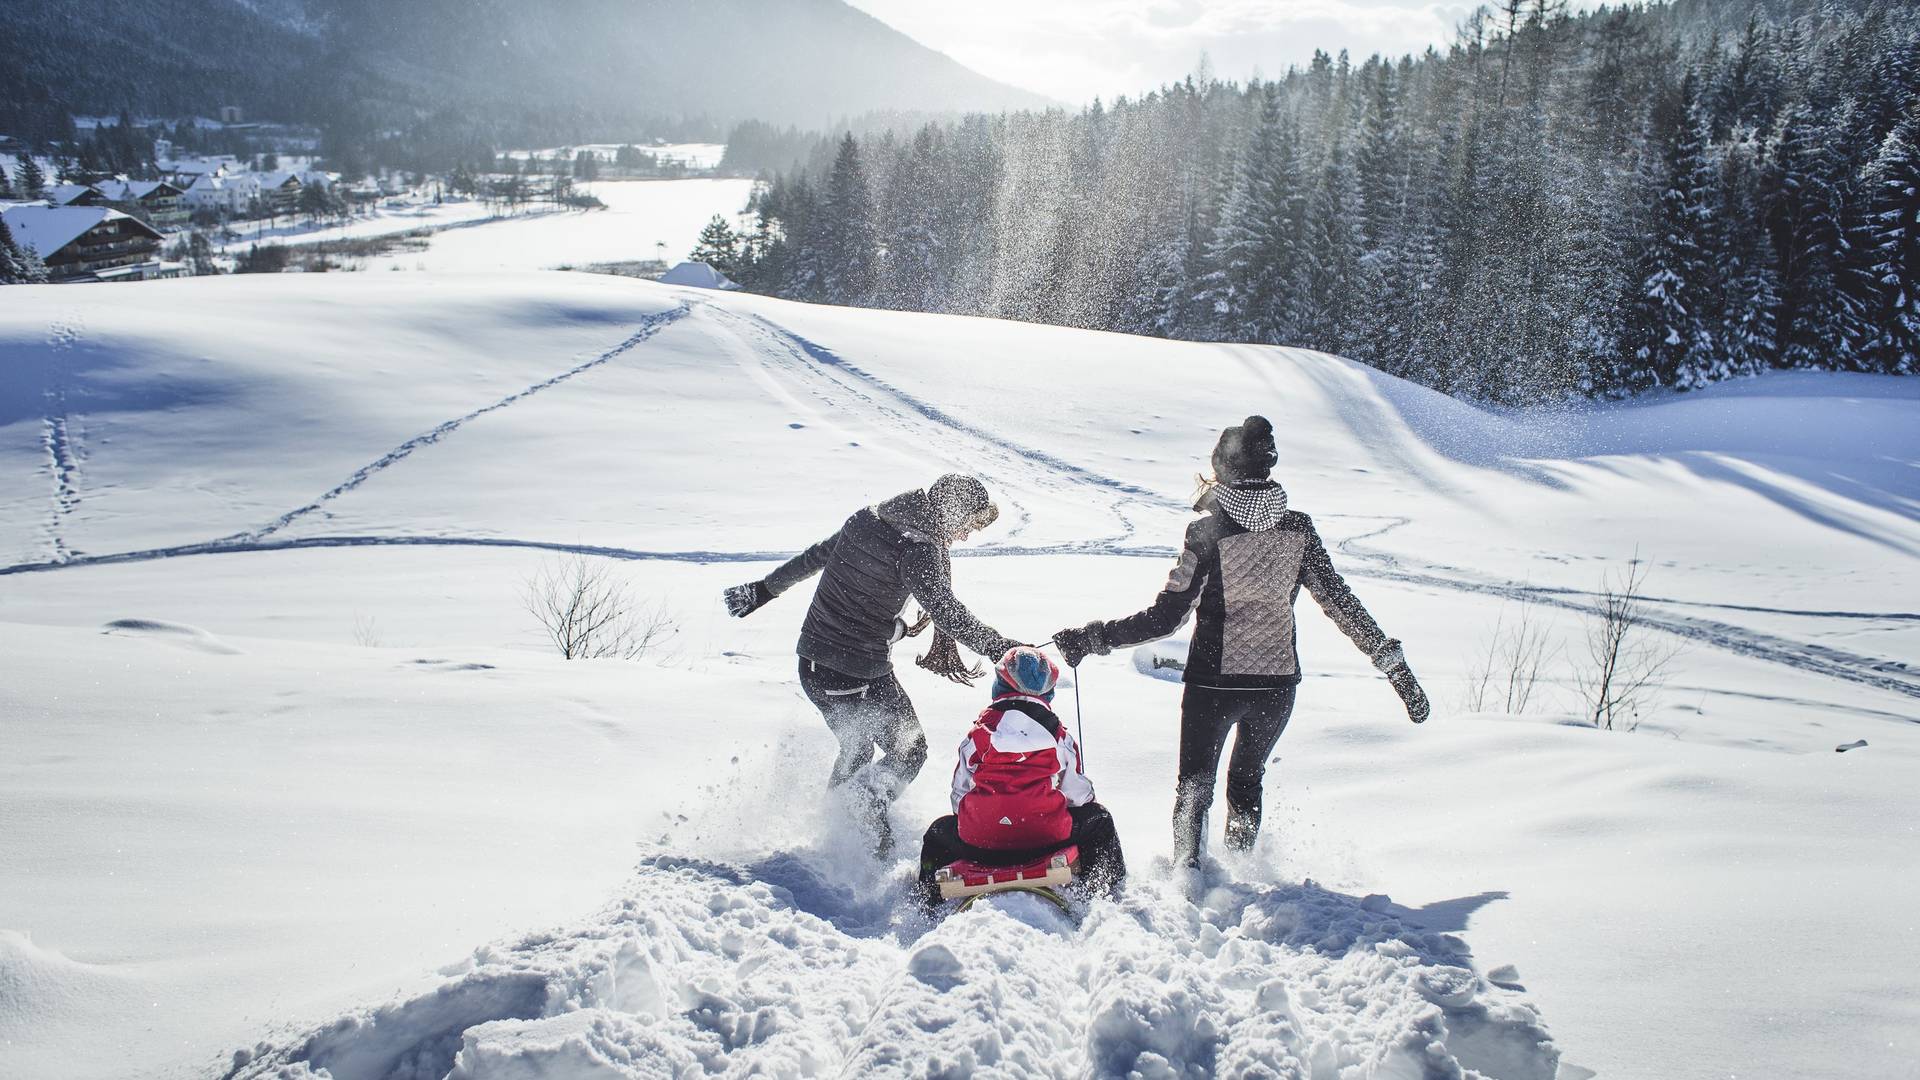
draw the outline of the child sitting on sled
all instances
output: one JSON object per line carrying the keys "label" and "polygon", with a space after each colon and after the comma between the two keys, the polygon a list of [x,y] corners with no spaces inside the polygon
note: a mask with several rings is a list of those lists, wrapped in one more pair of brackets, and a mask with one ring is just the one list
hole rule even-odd
{"label": "child sitting on sled", "polygon": [[936,820],[924,835],[919,880],[929,908],[942,901],[936,879],[941,868],[961,859],[985,866],[1019,866],[1042,859],[1072,844],[1080,850],[1074,880],[1088,892],[1116,893],[1125,876],[1124,860],[1111,815],[1098,802],[1084,770],[1079,746],[1050,707],[1060,670],[1037,649],[1020,645],[1007,651],[996,666],[991,703],[980,715],[961,744],[952,786],[953,814]]}

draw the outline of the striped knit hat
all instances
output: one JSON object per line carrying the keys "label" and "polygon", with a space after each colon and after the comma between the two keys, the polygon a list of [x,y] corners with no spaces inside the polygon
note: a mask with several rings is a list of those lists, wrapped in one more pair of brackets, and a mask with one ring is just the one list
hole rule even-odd
{"label": "striped knit hat", "polygon": [[1057,666],[1039,650],[1028,646],[1017,646],[1008,650],[996,666],[992,694],[994,699],[1016,694],[1029,696],[1051,701],[1059,673]]}

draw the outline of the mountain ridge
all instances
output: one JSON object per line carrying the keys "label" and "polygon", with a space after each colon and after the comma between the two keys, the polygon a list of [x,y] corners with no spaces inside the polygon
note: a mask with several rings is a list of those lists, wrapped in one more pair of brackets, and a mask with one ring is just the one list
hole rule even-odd
{"label": "mountain ridge", "polygon": [[748,118],[813,127],[876,108],[960,111],[1045,107],[1049,99],[981,76],[840,0],[580,0],[559,20],[543,5],[487,0],[168,0],[80,9],[54,0],[14,0],[0,10],[19,68],[0,78],[0,95],[29,100],[48,95],[79,112],[208,113],[222,105],[239,105],[251,115],[370,128],[451,108],[559,114],[611,138],[636,133],[613,130],[640,118],[702,120],[721,126]]}

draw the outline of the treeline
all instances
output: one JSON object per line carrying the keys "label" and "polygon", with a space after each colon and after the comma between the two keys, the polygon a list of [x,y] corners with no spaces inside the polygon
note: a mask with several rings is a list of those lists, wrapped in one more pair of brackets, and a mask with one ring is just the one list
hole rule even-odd
{"label": "treeline", "polygon": [[1446,52],[1358,64],[1322,55],[1274,82],[1192,81],[1074,113],[979,115],[924,126],[909,137],[842,138],[833,152],[776,177],[754,200],[758,229],[731,239],[730,271],[748,288],[805,300],[1004,317],[1183,338],[1299,345],[1340,353],[1451,393],[1502,403],[1691,386],[1771,368],[1798,367],[1909,373],[1920,367],[1920,107],[1920,8],[1900,3],[1731,5],[1709,1],[1567,14],[1547,0],[1512,0],[1469,17]]}

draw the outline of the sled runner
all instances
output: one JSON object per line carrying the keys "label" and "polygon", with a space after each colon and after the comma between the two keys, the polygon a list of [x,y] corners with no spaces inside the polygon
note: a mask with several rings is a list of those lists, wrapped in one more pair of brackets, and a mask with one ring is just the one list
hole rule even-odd
{"label": "sled runner", "polygon": [[1079,847],[1070,845],[1037,860],[1019,866],[990,866],[967,860],[958,860],[936,870],[935,879],[942,900],[961,900],[960,910],[964,910],[980,896],[1003,892],[1026,892],[1042,897],[1064,911],[1068,910],[1066,901],[1059,891],[1072,882],[1079,859]]}

